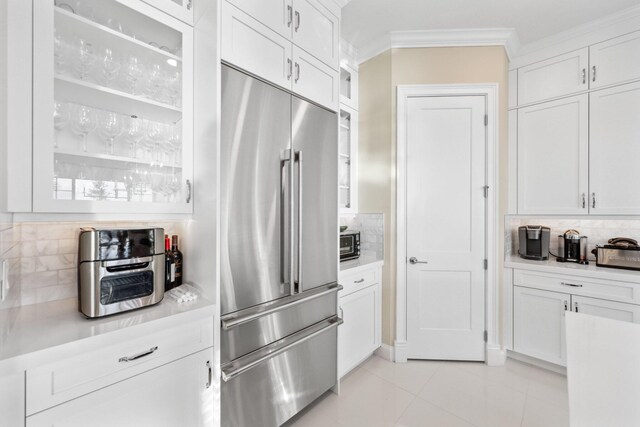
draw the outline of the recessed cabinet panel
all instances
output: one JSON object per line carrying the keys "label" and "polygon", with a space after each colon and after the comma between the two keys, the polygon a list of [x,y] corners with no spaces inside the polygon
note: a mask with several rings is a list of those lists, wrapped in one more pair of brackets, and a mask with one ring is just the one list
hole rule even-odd
{"label": "recessed cabinet panel", "polygon": [[34,2],[34,24],[39,30],[34,33],[34,92],[39,100],[33,106],[33,210],[37,212],[191,212],[192,153],[193,147],[192,110],[193,36],[191,27],[140,1],[89,0],[72,5],[50,1]]}
{"label": "recessed cabinet panel", "polygon": [[293,22],[293,11],[292,0],[227,0],[229,2],[278,33],[284,37],[290,38],[292,34]]}
{"label": "recessed cabinet panel", "polygon": [[321,4],[316,0],[294,0],[293,37],[294,43],[319,60],[330,66],[335,70],[339,70],[339,19]]}
{"label": "recessed cabinet panel", "polygon": [[334,111],[338,110],[338,73],[326,65],[304,51],[294,46],[293,51],[294,70],[293,73],[293,91],[304,97],[309,99]]}
{"label": "recessed cabinet panel", "polygon": [[588,214],[588,94],[528,107],[518,110],[518,214]]}
{"label": "recessed cabinet panel", "polygon": [[611,215],[621,214],[640,215],[640,193],[636,184],[638,177],[637,173],[640,156],[640,83],[634,83],[593,92],[590,96],[590,141],[589,145],[590,213],[594,214]]}
{"label": "recessed cabinet panel", "polygon": [[559,293],[514,286],[514,350],[521,353],[557,364],[562,365],[566,364],[565,339],[565,312],[569,309],[571,302],[571,294]]}
{"label": "recessed cabinet panel", "polygon": [[590,70],[590,86],[592,89],[615,84],[628,82],[634,80],[640,79],[640,32],[635,32],[624,36],[619,37],[594,45],[589,48],[591,69]]}
{"label": "recessed cabinet panel", "polygon": [[239,9],[224,1],[222,7],[222,28],[221,32],[222,54],[222,59],[245,70],[287,89],[291,89],[293,69],[291,42],[254,19]]}
{"label": "recessed cabinet panel", "polygon": [[518,104],[523,105],[562,96],[569,95],[589,89],[588,76],[588,48],[572,52],[529,65],[518,69],[517,82],[518,91],[517,96]]}
{"label": "recessed cabinet panel", "polygon": [[592,298],[576,296],[572,295],[572,311],[622,321],[636,323],[640,323],[640,306]]}

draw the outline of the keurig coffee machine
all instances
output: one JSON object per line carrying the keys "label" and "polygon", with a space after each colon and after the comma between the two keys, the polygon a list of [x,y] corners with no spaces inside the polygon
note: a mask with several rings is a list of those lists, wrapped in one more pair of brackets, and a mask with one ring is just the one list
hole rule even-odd
{"label": "keurig coffee machine", "polygon": [[583,264],[588,264],[587,255],[587,236],[581,236],[577,230],[571,229],[558,236],[558,256],[556,260],[559,262],[573,262]]}
{"label": "keurig coffee machine", "polygon": [[549,254],[550,228],[538,225],[528,225],[519,227],[519,256],[525,259],[538,260],[548,260]]}

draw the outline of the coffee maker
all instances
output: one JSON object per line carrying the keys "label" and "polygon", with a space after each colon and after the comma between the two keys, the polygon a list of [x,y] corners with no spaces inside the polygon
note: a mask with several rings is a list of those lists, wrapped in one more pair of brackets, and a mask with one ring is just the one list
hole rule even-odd
{"label": "coffee maker", "polygon": [[519,256],[525,259],[538,260],[548,260],[549,252],[550,228],[538,225],[528,225],[519,227]]}
{"label": "coffee maker", "polygon": [[558,256],[556,260],[559,262],[573,262],[581,264],[588,264],[587,255],[587,236],[581,236],[577,230],[571,229],[558,236]]}

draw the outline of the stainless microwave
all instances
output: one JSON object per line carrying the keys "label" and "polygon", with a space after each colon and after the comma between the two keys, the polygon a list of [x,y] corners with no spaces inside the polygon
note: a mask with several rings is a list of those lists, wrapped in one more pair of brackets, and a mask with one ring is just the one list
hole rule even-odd
{"label": "stainless microwave", "polygon": [[360,254],[360,232],[356,231],[347,231],[340,233],[340,261],[350,260],[359,258]]}

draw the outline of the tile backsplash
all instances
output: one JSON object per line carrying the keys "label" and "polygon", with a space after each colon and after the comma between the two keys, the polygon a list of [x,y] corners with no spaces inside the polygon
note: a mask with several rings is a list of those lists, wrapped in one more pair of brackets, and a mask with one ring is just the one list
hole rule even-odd
{"label": "tile backsplash", "polygon": [[361,231],[361,252],[374,252],[379,260],[384,258],[384,217],[382,213],[357,213],[359,214],[340,215],[340,226],[348,226],[348,230]]}
{"label": "tile backsplash", "polygon": [[163,227],[166,234],[177,234],[182,236],[185,228],[184,221],[157,221],[155,222],[98,222],[94,223],[78,222],[32,223],[17,223],[12,226],[13,242],[11,249],[11,256],[16,260],[13,271],[17,278],[12,282],[18,284],[17,294],[14,298],[13,305],[28,305],[75,297],[77,296],[77,268],[78,236],[81,227],[93,227],[131,228],[150,227]]}
{"label": "tile backsplash", "polygon": [[588,248],[589,260],[596,260],[590,251],[598,244],[606,244],[609,239],[616,237],[627,237],[640,241],[640,220],[634,219],[558,219],[527,217],[514,217],[506,216],[505,221],[505,256],[517,255],[519,246],[518,227],[525,225],[542,225],[551,228],[550,237],[550,251],[557,255],[558,241],[558,235],[562,234],[569,229],[574,229],[588,237]]}

